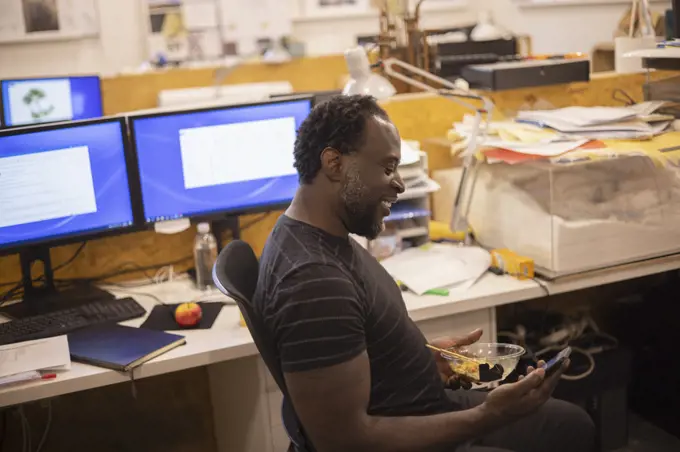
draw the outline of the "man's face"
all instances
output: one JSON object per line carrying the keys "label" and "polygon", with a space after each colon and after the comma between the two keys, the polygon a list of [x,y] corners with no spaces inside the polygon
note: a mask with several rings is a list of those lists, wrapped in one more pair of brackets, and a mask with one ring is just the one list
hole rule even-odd
{"label": "man's face", "polygon": [[397,169],[401,156],[401,141],[395,126],[390,122],[377,117],[367,119],[364,144],[357,152],[344,156],[345,166],[340,194],[345,211],[345,227],[352,233],[372,239],[378,236],[384,229],[384,218],[390,214],[390,207],[397,199],[397,195],[405,190]]}

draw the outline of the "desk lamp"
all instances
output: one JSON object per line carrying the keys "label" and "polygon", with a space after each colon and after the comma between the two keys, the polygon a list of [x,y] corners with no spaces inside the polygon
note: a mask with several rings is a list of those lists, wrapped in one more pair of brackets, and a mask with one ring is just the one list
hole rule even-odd
{"label": "desk lamp", "polygon": [[[463,231],[465,244],[471,244],[470,228],[467,218],[469,212],[474,185],[476,181],[476,154],[480,146],[486,139],[494,105],[491,100],[461,87],[457,84],[437,76],[429,72],[395,58],[391,57],[383,60],[380,64],[387,75],[424,91],[439,95],[475,112],[472,132],[466,149],[463,153],[463,166],[461,178],[454,202],[453,214],[450,225],[451,231]],[[382,76],[373,73],[364,49],[360,47],[349,50],[345,53],[350,71],[362,76],[361,80],[366,80],[364,87],[374,88],[367,83],[368,78],[366,74],[371,74],[388,83]],[[378,97],[369,89],[361,91],[351,85],[354,80],[349,81],[342,93],[347,95],[359,93],[371,94],[380,99],[385,99],[392,96],[386,96],[387,90],[376,89],[384,97]],[[399,67],[403,70],[444,87],[439,89],[401,71],[397,71],[393,67]],[[477,106],[470,101],[481,102],[482,106]],[[485,115],[486,119],[482,127],[482,120]],[[377,86],[380,82],[374,82]]]}
{"label": "desk lamp", "polygon": [[396,88],[386,78],[376,73],[372,72],[368,57],[364,48],[361,46],[349,49],[345,53],[345,57],[350,75],[350,79],[346,84],[342,92],[343,95],[354,95],[359,94],[370,95],[379,100],[388,98],[396,94]]}

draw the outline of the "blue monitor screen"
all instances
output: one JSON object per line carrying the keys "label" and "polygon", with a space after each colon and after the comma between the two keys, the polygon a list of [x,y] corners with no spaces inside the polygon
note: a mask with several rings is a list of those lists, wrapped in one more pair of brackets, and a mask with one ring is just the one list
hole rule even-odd
{"label": "blue monitor screen", "polygon": [[41,123],[98,118],[103,114],[100,79],[96,76],[12,80],[2,80],[1,84],[3,112],[3,124],[7,127],[14,127]]}
{"label": "blue monitor screen", "polygon": [[134,220],[129,186],[125,152],[125,124],[119,120],[108,120],[55,127],[8,130],[0,134],[0,249],[30,244],[35,244],[100,231],[131,226]]}
{"label": "blue monitor screen", "polygon": [[222,107],[198,111],[180,112],[135,118],[130,118],[139,166],[144,213],[147,223],[202,215],[244,211],[284,204],[291,201],[298,186],[298,178],[293,163],[293,151],[297,130],[311,110],[311,99],[299,99],[244,106]]}

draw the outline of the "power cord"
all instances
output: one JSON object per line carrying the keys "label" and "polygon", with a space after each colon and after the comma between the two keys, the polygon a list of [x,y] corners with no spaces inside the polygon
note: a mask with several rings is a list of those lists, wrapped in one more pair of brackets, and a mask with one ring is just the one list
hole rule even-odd
{"label": "power cord", "polygon": [[[13,282],[1,283],[0,286],[13,285],[13,287],[4,293],[0,294],[0,307],[2,307],[5,302],[20,294],[23,290],[21,281],[17,281]],[[81,254],[88,242],[86,241],[81,243],[74,253],[67,260],[53,268],[53,273],[63,269],[73,263],[77,258]],[[33,282],[38,282],[44,280],[45,276],[41,275],[33,280]]]}
{"label": "power cord", "polygon": [[46,441],[51,427],[53,414],[53,410],[51,401],[47,400],[47,417],[44,431],[40,441],[37,448],[35,452],[41,452],[42,449]]}
{"label": "power cord", "polygon": [[533,276],[532,279],[544,292],[546,297],[550,297],[551,295],[550,291],[547,285],[541,280],[537,277]]}
{"label": "power cord", "polygon": [[20,405],[18,409],[20,420],[22,427],[22,452],[32,452],[31,435],[30,425],[24,411],[24,406]]}
{"label": "power cord", "polygon": [[[51,428],[53,416],[53,409],[51,401],[47,400],[46,405],[46,409],[47,411],[45,425],[42,435],[35,451],[33,451],[31,426],[23,405],[19,406],[15,409],[18,415],[21,426],[22,440],[22,452],[41,452],[47,440]],[[3,435],[0,439],[0,450],[1,452],[7,432],[7,411],[3,412],[2,429]]]}
{"label": "power cord", "polygon": [[7,432],[8,415],[8,411],[5,409],[6,410],[2,410],[2,415],[0,427],[0,452],[4,451],[4,445],[6,440]]}
{"label": "power cord", "polygon": [[[572,353],[582,354],[588,362],[588,369],[576,375],[570,375],[562,374],[561,379],[569,381],[577,381],[588,377],[594,372],[596,364],[594,355],[618,347],[618,341],[615,337],[601,331],[592,317],[586,316],[577,321],[573,320],[567,321],[551,333],[541,338],[538,343],[544,347],[534,353],[534,357],[538,360],[552,352],[558,352],[568,346],[572,348]],[[508,338],[519,345],[526,346],[526,330],[522,325],[518,325],[516,332],[508,331],[502,331],[497,334]],[[588,347],[574,344],[575,341],[590,337],[606,339],[611,343],[607,345],[600,345]],[[585,331],[589,329],[590,333]]]}

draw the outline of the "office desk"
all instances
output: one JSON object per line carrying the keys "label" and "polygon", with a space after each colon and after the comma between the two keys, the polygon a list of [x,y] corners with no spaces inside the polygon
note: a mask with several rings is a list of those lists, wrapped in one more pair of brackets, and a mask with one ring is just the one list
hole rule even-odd
{"label": "office desk", "polygon": [[[220,451],[277,452],[287,447],[287,439],[280,418],[281,395],[258,356],[257,350],[247,329],[239,326],[239,314],[236,306],[226,305],[211,330],[183,331],[187,339],[187,344],[148,362],[135,371],[135,380],[207,365],[209,377],[217,444]],[[462,334],[478,327],[485,328],[485,340],[495,340],[496,325],[495,307],[545,296],[547,290],[551,293],[561,293],[644,276],[680,268],[680,254],[591,273],[554,282],[545,282],[543,288],[535,281],[519,281],[514,278],[487,273],[467,292],[452,291],[448,296],[417,296],[411,293],[403,294],[410,315],[429,339],[439,336]],[[73,363],[72,370],[60,373],[56,380],[30,383],[0,390],[0,407],[18,404],[118,383],[129,382],[129,375],[84,364]],[[194,289],[187,279],[169,283],[124,289],[112,289],[117,296],[132,296],[149,311],[157,302],[147,294],[152,294],[166,303],[175,303],[202,298],[206,295]],[[124,323],[133,326],[141,325],[143,318]]]}
{"label": "office desk", "polygon": [[[236,306],[228,305],[223,308],[211,330],[187,330],[179,333],[186,335],[187,343],[143,365],[134,372],[135,380],[207,365],[211,389],[218,447],[220,451],[278,451],[287,446],[287,439],[279,416],[281,395],[258,356],[257,350],[247,329],[239,326],[239,313]],[[467,292],[453,292],[448,296],[418,296],[405,292],[404,298],[410,314],[428,338],[465,333],[479,326],[485,330],[485,340],[495,340],[495,306],[540,297],[544,292],[534,281],[518,281],[509,277],[490,274],[485,275]],[[73,363],[70,371],[60,372],[55,380],[34,382],[0,390],[0,407],[9,406],[114,384],[130,382],[130,375],[85,364]],[[188,279],[127,289],[111,288],[112,292],[118,296],[132,296],[150,312],[157,303],[150,295],[157,297],[165,303],[175,303],[198,299],[207,300],[205,294],[194,289]],[[123,323],[132,326],[139,326],[145,319],[141,318]],[[210,300],[225,299],[222,295],[213,293],[209,295]]]}

